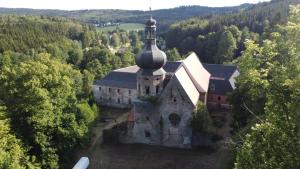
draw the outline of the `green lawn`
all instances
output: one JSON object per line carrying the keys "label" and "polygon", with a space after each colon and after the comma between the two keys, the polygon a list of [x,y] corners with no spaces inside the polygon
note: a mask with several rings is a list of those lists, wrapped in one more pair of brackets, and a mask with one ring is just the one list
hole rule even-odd
{"label": "green lawn", "polygon": [[126,31],[138,30],[142,30],[144,29],[144,25],[143,24],[135,23],[122,23],[118,26],[110,26],[106,27],[98,28],[96,28],[100,31],[106,32],[115,30],[118,27],[121,29],[128,30]]}

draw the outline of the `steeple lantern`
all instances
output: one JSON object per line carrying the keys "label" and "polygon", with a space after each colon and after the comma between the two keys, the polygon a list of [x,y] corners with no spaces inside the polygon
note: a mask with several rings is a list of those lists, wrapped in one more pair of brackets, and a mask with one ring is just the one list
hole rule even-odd
{"label": "steeple lantern", "polygon": [[141,69],[137,72],[137,82],[138,96],[141,98],[153,97],[160,95],[163,88],[163,82],[165,78],[166,73],[162,67],[166,64],[167,59],[166,54],[157,47],[156,42],[156,21],[152,17],[145,23],[145,45],[143,50],[137,55],[135,59],[136,63]]}

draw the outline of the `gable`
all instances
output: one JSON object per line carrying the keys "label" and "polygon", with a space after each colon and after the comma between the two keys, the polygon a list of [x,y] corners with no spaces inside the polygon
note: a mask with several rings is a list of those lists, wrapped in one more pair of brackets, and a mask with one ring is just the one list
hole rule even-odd
{"label": "gable", "polygon": [[190,77],[184,68],[185,67],[180,67],[175,74],[175,76],[172,80],[176,81],[174,82],[181,86],[183,90],[188,97],[191,102],[195,106],[198,102],[200,95],[196,87],[192,81]]}
{"label": "gable", "polygon": [[203,66],[195,53],[190,54],[184,61],[183,59],[183,65],[195,86],[199,92],[204,93],[208,92],[210,74]]}

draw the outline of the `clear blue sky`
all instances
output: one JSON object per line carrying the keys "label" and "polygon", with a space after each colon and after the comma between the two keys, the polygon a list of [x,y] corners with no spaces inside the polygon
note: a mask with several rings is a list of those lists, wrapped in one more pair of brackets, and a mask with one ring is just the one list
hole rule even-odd
{"label": "clear blue sky", "polygon": [[[118,9],[141,10],[148,10],[150,5],[150,0],[0,0],[0,7],[21,8],[49,9],[64,9],[68,10],[89,9]],[[160,9],[176,7],[186,5],[196,5],[216,7],[227,6],[233,6],[238,5],[244,3],[256,3],[270,0],[152,0],[152,9]]]}

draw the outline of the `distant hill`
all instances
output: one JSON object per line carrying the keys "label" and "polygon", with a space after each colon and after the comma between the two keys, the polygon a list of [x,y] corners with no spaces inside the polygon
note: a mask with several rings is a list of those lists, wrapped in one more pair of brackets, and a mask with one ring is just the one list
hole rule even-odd
{"label": "distant hill", "polygon": [[[138,23],[144,23],[146,19],[148,19],[150,15],[149,11],[127,10],[102,9],[100,10],[76,10],[72,11],[60,10],[42,10],[36,9],[14,8],[0,8],[0,14],[4,14],[7,15],[11,14],[16,15],[33,15],[52,16],[72,18],[79,20],[86,23],[95,24],[103,24],[109,22]],[[217,14],[227,13],[231,13],[247,9],[252,7],[254,5],[248,4],[243,4],[239,6],[229,7],[215,7],[193,6],[185,6],[174,8],[168,9],[156,10],[152,11],[152,15],[155,19],[159,20],[158,25],[159,23],[160,30],[166,30],[170,24],[175,22],[193,17],[206,16]]]}

